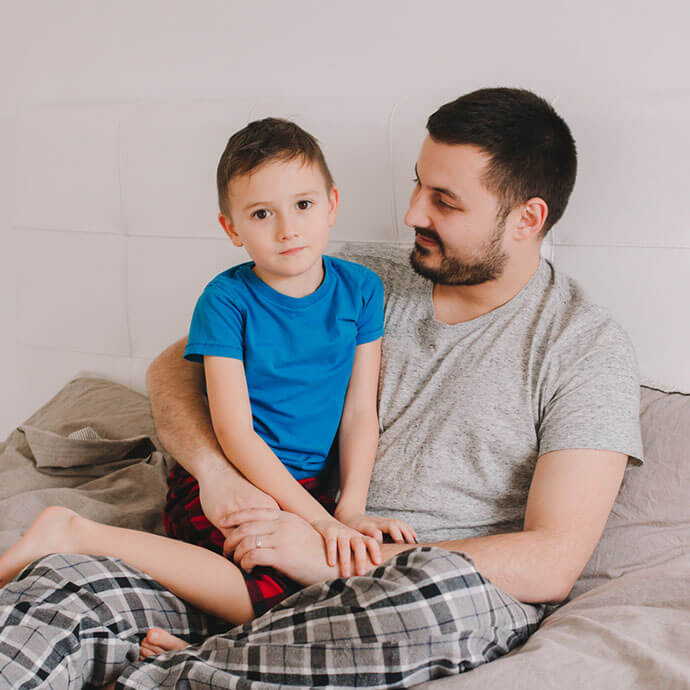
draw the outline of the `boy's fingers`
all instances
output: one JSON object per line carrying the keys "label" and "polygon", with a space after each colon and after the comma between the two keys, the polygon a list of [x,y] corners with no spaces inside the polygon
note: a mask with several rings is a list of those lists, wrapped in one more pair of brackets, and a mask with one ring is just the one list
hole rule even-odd
{"label": "boy's fingers", "polygon": [[355,564],[355,571],[357,575],[363,575],[367,569],[367,547],[363,539],[358,539],[352,542]]}
{"label": "boy's fingers", "polygon": [[368,540],[366,545],[371,561],[375,565],[379,565],[382,561],[380,546],[378,542],[373,539]]}
{"label": "boy's fingers", "polygon": [[337,562],[337,557],[338,545],[336,537],[333,536],[326,539],[327,557],[327,562],[329,566],[335,566]]}
{"label": "boy's fingers", "polygon": [[338,538],[338,548],[341,567],[341,575],[348,578],[351,574],[351,557],[350,540],[349,536],[343,535]]}
{"label": "boy's fingers", "polygon": [[389,533],[390,535],[396,543],[402,543],[404,540],[399,527],[395,524],[391,524],[389,528]]}

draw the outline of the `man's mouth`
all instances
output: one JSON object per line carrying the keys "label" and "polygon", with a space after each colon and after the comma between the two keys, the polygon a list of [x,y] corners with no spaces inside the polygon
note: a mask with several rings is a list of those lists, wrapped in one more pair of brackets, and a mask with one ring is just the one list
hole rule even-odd
{"label": "man's mouth", "polygon": [[435,247],[440,245],[440,242],[431,235],[430,234],[422,233],[418,228],[416,231],[415,243],[423,247]]}

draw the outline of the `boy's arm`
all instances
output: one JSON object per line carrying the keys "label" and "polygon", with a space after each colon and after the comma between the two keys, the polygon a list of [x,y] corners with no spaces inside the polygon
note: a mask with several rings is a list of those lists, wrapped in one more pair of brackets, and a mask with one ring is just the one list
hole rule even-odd
{"label": "boy's arm", "polygon": [[246,508],[278,508],[277,503],[268,495],[252,485],[235,469],[222,452],[212,428],[203,386],[204,378],[203,366],[183,359],[187,339],[183,338],[163,351],[149,366],[146,377],[152,412],[158,436],[165,449],[199,482],[202,509],[207,518],[221,530],[227,515],[234,511]]}
{"label": "boy's arm", "polygon": [[311,523],[321,520],[333,520],[327,510],[299,484],[267,444],[254,430],[251,409],[243,364],[241,360],[219,356],[204,356],[204,365],[212,425],[218,441],[228,457],[232,457],[234,466],[255,486],[273,497],[282,509],[297,514]]}
{"label": "boy's arm", "polygon": [[377,409],[378,382],[381,353],[381,338],[372,342],[361,344],[356,347],[352,372],[346,395],[339,431],[339,462],[341,495],[335,513],[336,518],[343,520],[352,515],[359,515],[365,512],[367,495],[378,442],[379,428]]}

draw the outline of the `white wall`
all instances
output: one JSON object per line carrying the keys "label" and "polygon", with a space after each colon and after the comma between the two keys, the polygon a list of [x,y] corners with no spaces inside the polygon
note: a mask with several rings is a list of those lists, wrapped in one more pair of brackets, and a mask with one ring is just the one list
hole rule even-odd
{"label": "white wall", "polygon": [[[343,197],[334,240],[405,238],[402,222],[408,182],[426,116],[441,103],[482,85],[526,86],[549,99],[572,126],[580,149],[580,175],[569,211],[555,233],[557,261],[583,281],[598,300],[609,305],[631,333],[647,376],[673,386],[669,361],[686,367],[689,317],[665,301],[665,295],[687,295],[690,270],[690,207],[686,204],[690,156],[687,129],[690,113],[689,5],[682,2],[557,2],[553,0],[486,2],[372,0],[334,3],[301,0],[246,3],[210,0],[194,3],[179,0],[43,1],[4,4],[0,107],[0,308],[4,334],[0,341],[0,437],[19,423],[79,369],[95,369],[138,387],[148,362],[163,345],[182,335],[195,295],[212,272],[237,259],[216,226],[213,181],[217,159],[227,136],[251,117],[274,113],[294,117],[321,139]],[[646,337],[654,320],[667,329],[659,349]],[[677,379],[690,382],[690,371]]]}

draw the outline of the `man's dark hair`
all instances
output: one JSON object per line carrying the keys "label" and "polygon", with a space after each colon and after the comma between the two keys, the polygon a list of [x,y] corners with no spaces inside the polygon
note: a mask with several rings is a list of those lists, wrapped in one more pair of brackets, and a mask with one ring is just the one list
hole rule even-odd
{"label": "man's dark hair", "polygon": [[499,215],[504,219],[513,208],[533,197],[541,197],[548,205],[548,215],[541,233],[542,238],[563,214],[575,182],[577,163],[575,143],[567,124],[546,101],[528,90],[509,88],[488,88],[472,92],[444,105],[429,117],[427,127],[432,140],[447,144],[470,144],[478,147],[491,157],[482,181],[487,189],[496,195],[499,201]]}
{"label": "man's dark hair", "polygon": [[231,136],[220,159],[217,170],[217,182],[219,206],[222,213],[229,215],[228,194],[228,184],[234,176],[247,174],[269,161],[289,161],[301,157],[306,164],[312,164],[320,167],[328,192],[333,188],[334,182],[318,142],[314,137],[294,123],[284,119],[266,118],[251,122]]}

